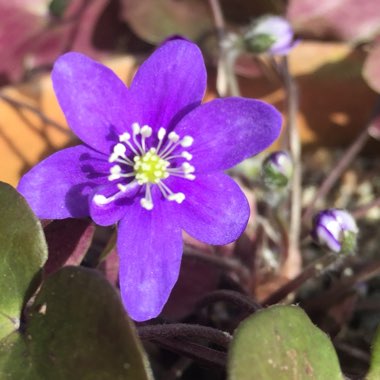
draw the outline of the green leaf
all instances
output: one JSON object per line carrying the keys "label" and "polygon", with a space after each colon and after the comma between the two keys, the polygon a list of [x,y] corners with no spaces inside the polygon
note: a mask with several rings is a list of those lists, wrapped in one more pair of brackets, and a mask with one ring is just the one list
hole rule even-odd
{"label": "green leaf", "polygon": [[236,331],[229,353],[228,362],[228,380],[248,380],[265,379],[288,380],[304,380],[308,379],[319,380],[339,380],[343,379],[335,350],[329,338],[313,324],[301,308],[294,306],[287,306],[277,305],[257,312],[241,324]]}
{"label": "green leaf", "polygon": [[127,317],[118,295],[114,289],[102,275],[94,270],[78,267],[65,267],[47,279],[36,298],[29,314],[26,330],[30,354],[37,371],[41,375],[41,379],[49,379],[114,380],[147,380],[151,378],[146,365],[146,360],[132,323]]}
{"label": "green leaf", "polygon": [[372,351],[370,367],[368,374],[366,378],[368,380],[376,380],[380,379],[380,326],[378,326],[374,339],[373,338]]}
{"label": "green leaf", "polygon": [[0,339],[18,328],[22,307],[28,296],[36,289],[38,277],[41,269],[47,258],[47,247],[42,228],[40,223],[27,204],[23,197],[13,188],[7,184],[0,182],[0,287],[1,291],[0,296]]}

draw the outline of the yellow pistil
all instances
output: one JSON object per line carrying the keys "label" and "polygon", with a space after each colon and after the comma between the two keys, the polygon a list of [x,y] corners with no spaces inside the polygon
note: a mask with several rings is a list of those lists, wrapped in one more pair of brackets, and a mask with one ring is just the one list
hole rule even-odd
{"label": "yellow pistil", "polygon": [[134,164],[133,168],[136,179],[139,185],[141,185],[149,183],[156,184],[169,176],[167,169],[171,164],[166,160],[161,158],[156,152],[156,148],[150,148],[150,150],[141,156],[134,156]]}

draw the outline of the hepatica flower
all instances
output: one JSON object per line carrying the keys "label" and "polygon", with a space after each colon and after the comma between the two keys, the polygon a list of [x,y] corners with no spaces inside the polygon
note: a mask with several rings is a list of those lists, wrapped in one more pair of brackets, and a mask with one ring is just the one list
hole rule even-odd
{"label": "hepatica flower", "polygon": [[123,304],[133,319],[140,321],[155,317],[160,313],[178,277],[182,252],[182,230],[205,243],[220,245],[233,241],[244,231],[249,215],[248,203],[239,187],[223,171],[266,148],[278,137],[281,121],[279,113],[271,106],[259,101],[241,98],[218,99],[201,105],[206,86],[206,72],[201,53],[195,44],[185,40],[178,39],[166,42],[140,67],[129,89],[106,67],[78,53],[68,53],[59,58],[54,67],[52,77],[55,92],[70,127],[84,144],[57,152],[36,166],[22,178],[18,188],[40,218],[53,219],[91,217],[97,224],[106,226],[118,223],[117,247],[120,258],[120,287]]}

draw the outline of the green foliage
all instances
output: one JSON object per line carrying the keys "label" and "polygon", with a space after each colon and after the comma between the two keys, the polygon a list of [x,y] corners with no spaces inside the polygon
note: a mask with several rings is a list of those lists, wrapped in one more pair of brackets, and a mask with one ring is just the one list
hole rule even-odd
{"label": "green foliage", "polygon": [[39,221],[32,212],[23,197],[18,194],[17,191],[7,184],[0,182],[0,287],[1,291],[0,296],[0,339],[18,328],[22,308],[27,297],[38,285],[38,276],[47,258],[47,248],[42,228]]}
{"label": "green foliage", "polygon": [[336,353],[328,337],[313,324],[301,308],[294,306],[286,306],[278,305],[257,312],[241,324],[234,335],[229,354],[228,380],[254,380],[258,379],[293,380],[304,380],[308,379],[319,380],[338,380],[343,378],[340,369]]}
{"label": "green foliage", "polygon": [[370,367],[366,380],[376,380],[380,379],[380,325],[377,329],[373,342],[372,347],[372,354]]}

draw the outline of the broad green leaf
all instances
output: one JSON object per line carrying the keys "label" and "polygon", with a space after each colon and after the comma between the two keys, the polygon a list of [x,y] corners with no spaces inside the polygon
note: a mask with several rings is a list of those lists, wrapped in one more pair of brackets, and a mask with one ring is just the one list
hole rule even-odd
{"label": "broad green leaf", "polygon": [[133,325],[126,315],[117,293],[104,277],[97,271],[80,267],[64,267],[46,280],[37,296],[28,316],[26,331],[28,348],[36,370],[40,375],[41,380],[64,380],[68,379],[95,380],[147,380],[151,378],[143,351],[135,333]]}
{"label": "broad green leaf", "polygon": [[0,341],[0,379],[9,380],[42,380],[38,373],[36,373],[28,348],[27,341],[30,337],[23,336],[17,330],[12,333]]}
{"label": "broad green leaf", "polygon": [[43,265],[47,258],[47,247],[42,228],[40,223],[27,204],[23,197],[13,188],[7,184],[0,182],[0,290],[0,339],[18,328],[22,307],[26,299],[28,294],[34,290],[38,284],[36,281]]}
{"label": "broad green leaf", "polygon": [[375,336],[373,341],[372,348],[371,362],[369,372],[366,378],[368,380],[376,380],[380,379],[380,325],[377,329]]}
{"label": "broad green leaf", "polygon": [[259,379],[292,380],[342,380],[343,376],[341,373],[336,353],[330,340],[324,333],[313,324],[301,308],[294,306],[285,306],[277,305],[257,312],[241,324],[236,331],[229,353],[228,364],[228,380],[255,380]]}

